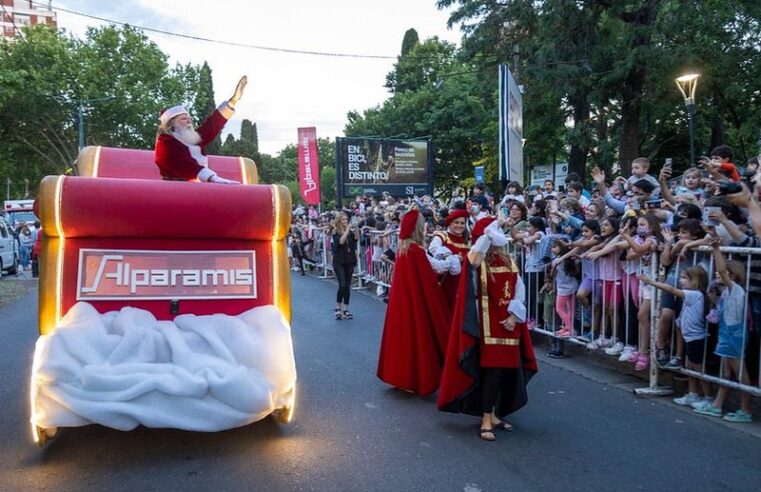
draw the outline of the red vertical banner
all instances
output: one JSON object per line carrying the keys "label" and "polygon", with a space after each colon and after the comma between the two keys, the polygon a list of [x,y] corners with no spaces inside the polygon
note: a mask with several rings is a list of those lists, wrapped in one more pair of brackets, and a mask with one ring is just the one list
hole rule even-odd
{"label": "red vertical banner", "polygon": [[318,205],[320,201],[319,170],[319,165],[316,130],[313,126],[308,128],[298,128],[298,158],[300,191],[301,197],[307,205]]}

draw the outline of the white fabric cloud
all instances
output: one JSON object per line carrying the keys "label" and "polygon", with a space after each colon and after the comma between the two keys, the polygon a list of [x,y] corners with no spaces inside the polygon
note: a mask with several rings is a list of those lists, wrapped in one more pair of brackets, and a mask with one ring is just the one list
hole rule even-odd
{"label": "white fabric cloud", "polygon": [[53,333],[39,338],[36,345],[32,379],[34,402],[32,422],[42,428],[83,426],[93,423],[128,431],[139,425],[201,431],[217,431],[245,425],[264,418],[274,410],[287,405],[296,380],[296,373],[289,325],[275,306],[258,307],[236,316],[218,314],[205,316],[183,315],[172,321],[158,321],[147,311],[128,307],[101,315],[89,304],[80,302],[70,310]]}

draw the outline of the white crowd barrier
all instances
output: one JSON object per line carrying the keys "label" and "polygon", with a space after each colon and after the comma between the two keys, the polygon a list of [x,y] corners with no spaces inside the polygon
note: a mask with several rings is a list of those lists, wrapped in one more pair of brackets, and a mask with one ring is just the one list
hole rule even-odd
{"label": "white crowd barrier", "polygon": [[[648,361],[640,364],[639,370],[647,371],[648,387],[637,389],[636,394],[644,396],[670,394],[673,390],[661,383],[664,370],[729,387],[761,397],[761,365],[758,360],[761,346],[761,279],[756,289],[751,278],[751,264],[756,260],[761,266],[761,248],[721,247],[727,260],[743,261],[746,273],[743,287],[746,291],[745,320],[742,346],[746,349],[740,361],[741,370],[749,368],[751,382],[728,377],[714,352],[718,336],[718,326],[709,323],[704,343],[703,361],[699,370],[682,367],[665,368],[657,363],[655,349],[659,344],[659,334],[668,340],[669,356],[686,358],[673,321],[679,316],[678,309],[666,328],[661,327],[663,291],[646,286],[636,278],[640,272],[656,280],[662,280],[659,253],[653,253],[647,261],[630,262],[624,269],[615,269],[611,278],[603,278],[598,267],[602,259],[588,260],[587,269],[591,268],[590,292],[581,300],[574,294],[571,308],[573,336],[560,338],[555,335],[563,324],[556,308],[556,293],[545,294],[541,292],[546,277],[551,271],[551,264],[544,262],[541,267],[533,268],[526,263],[536,256],[533,247],[549,252],[549,247],[537,244],[531,247],[516,246],[510,241],[507,248],[519,264],[526,287],[529,328],[535,332],[552,338],[555,343],[569,343],[607,351],[612,356],[619,358],[621,364],[632,364],[636,361],[621,361],[621,346],[633,348]],[[397,232],[366,231],[361,236],[357,250],[356,289],[376,288],[377,295],[387,295],[393,274],[393,261],[398,243]],[[713,280],[715,267],[710,248],[702,247],[688,253],[667,278],[679,279],[679,270],[700,263],[707,271],[709,280]],[[316,268],[323,278],[332,277],[332,262],[329,236],[323,235],[316,242]]]}

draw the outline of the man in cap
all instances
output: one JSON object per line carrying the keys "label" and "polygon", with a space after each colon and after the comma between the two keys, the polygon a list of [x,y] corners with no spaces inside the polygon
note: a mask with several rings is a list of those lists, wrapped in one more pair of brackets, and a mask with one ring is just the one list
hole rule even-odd
{"label": "man in cap", "polygon": [[233,96],[221,105],[196,129],[187,109],[182,106],[176,106],[163,110],[160,116],[160,124],[155,145],[155,161],[164,179],[186,181],[197,179],[204,182],[235,184],[239,182],[219,177],[215,172],[208,168],[208,159],[204,148],[217,137],[227,121],[234,113],[234,107],[243,94],[248,78],[243,76],[238,83]]}

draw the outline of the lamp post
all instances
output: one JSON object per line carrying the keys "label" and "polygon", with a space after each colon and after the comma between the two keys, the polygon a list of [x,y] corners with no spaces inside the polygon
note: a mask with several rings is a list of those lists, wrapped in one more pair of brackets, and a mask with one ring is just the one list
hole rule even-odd
{"label": "lamp post", "polygon": [[700,75],[692,73],[694,74],[687,74],[676,78],[676,84],[683,97],[688,114],[689,129],[690,149],[690,166],[695,165],[695,148],[694,126],[695,102],[695,93],[697,85],[697,80]]}

